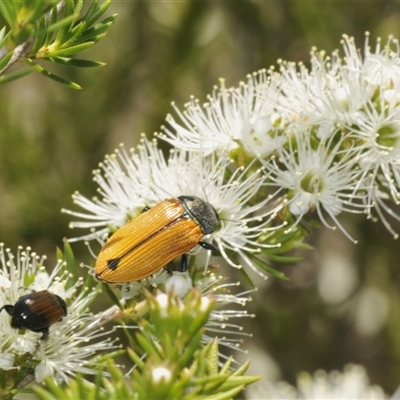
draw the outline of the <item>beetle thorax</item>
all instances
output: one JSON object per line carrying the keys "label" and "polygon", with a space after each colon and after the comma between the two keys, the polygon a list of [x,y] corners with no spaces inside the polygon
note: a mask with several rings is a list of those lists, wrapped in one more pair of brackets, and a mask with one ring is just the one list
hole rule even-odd
{"label": "beetle thorax", "polygon": [[217,213],[213,206],[207,202],[195,196],[179,196],[178,198],[189,217],[193,219],[200,227],[205,234],[209,234],[213,233],[216,229],[219,223],[219,218]]}

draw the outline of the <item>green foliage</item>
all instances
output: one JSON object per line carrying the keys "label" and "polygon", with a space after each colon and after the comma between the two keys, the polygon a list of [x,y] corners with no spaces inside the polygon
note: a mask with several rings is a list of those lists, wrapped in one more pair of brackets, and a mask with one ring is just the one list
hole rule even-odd
{"label": "green foliage", "polygon": [[149,312],[145,319],[139,322],[140,332],[135,335],[134,349],[128,348],[129,356],[135,366],[127,376],[112,360],[107,360],[107,369],[99,373],[94,384],[78,377],[63,388],[48,380],[46,388],[34,387],[35,393],[45,400],[81,398],[105,400],[136,399],[159,399],[206,400],[230,399],[241,391],[246,386],[261,378],[245,376],[248,364],[233,368],[231,358],[220,367],[217,338],[203,347],[201,341],[205,326],[215,305],[211,299],[201,296],[198,291],[192,290],[184,301],[172,295],[159,294],[156,297],[147,292],[146,297]]}
{"label": "green foliage", "polygon": [[[105,65],[99,61],[73,59],[72,56],[92,46],[103,38],[116,17],[116,13],[99,21],[111,4],[111,0],[107,0],[101,4],[96,0],[91,2],[90,6],[86,7],[86,0],[75,1],[71,0],[59,1],[60,2],[35,0],[18,2],[10,1],[0,3],[0,13],[6,24],[0,32],[0,47],[3,47],[5,53],[0,60],[0,83],[8,82],[19,78],[32,72],[37,72],[48,78],[63,84],[73,89],[81,89],[81,85],[61,77],[49,71],[44,67],[38,64],[39,60],[75,67],[95,67]],[[27,63],[29,67],[4,74],[17,61]]]}
{"label": "green foliage", "polygon": [[19,369],[15,369],[7,371],[0,368],[0,398],[4,400],[13,399],[16,394],[21,393],[17,388],[24,385],[24,382],[29,384],[29,381],[33,379],[32,369],[33,363],[28,354],[20,356],[16,361],[20,367]]}

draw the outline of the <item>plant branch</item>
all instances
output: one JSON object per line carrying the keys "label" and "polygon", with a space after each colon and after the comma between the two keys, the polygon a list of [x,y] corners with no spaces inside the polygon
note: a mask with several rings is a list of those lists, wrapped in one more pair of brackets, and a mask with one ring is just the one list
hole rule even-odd
{"label": "plant branch", "polygon": [[[28,50],[31,44],[33,43],[34,39],[35,38],[31,37],[28,40],[21,44],[16,47],[12,56],[8,63],[0,70],[0,75],[4,73],[7,70],[15,63],[20,59],[26,56]],[[65,6],[65,0],[61,0],[57,5],[56,7],[57,13],[61,12],[62,10]],[[45,15],[46,19],[49,19],[52,11],[50,11]]]}

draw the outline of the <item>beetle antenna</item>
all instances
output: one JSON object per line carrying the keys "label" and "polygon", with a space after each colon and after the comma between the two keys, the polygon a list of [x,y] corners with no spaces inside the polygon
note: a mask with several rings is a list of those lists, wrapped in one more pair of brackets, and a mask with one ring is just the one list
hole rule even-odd
{"label": "beetle antenna", "polygon": [[[172,195],[169,191],[155,183],[151,184],[156,187],[158,189],[165,193],[167,196],[167,198],[173,198],[177,196]],[[165,200],[165,198],[161,198],[159,197],[158,199],[160,202],[164,200]]]}

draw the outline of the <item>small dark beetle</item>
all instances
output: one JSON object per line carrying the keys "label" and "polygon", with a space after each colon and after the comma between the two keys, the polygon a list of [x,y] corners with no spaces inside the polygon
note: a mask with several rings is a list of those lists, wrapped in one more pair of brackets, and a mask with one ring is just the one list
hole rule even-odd
{"label": "small dark beetle", "polygon": [[65,301],[60,297],[46,290],[35,292],[20,297],[14,305],[5,305],[0,309],[0,313],[3,309],[12,317],[11,322],[11,327],[17,329],[28,329],[37,332],[43,333],[42,339],[47,339],[49,332],[49,327],[60,320],[67,315],[67,307]]}

